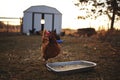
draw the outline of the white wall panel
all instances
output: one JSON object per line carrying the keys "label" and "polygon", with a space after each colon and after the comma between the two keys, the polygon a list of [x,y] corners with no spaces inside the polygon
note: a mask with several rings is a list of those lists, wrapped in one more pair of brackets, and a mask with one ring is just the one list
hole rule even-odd
{"label": "white wall panel", "polygon": [[58,35],[59,33],[60,35],[61,29],[62,19],[61,15],[55,15],[54,18],[54,29],[56,29]]}
{"label": "white wall panel", "polygon": [[32,13],[24,13],[23,22],[23,33],[28,33],[30,29],[31,31],[32,28]]}
{"label": "white wall panel", "polygon": [[41,29],[41,14],[34,14],[34,28],[37,30],[35,31],[40,31]]}

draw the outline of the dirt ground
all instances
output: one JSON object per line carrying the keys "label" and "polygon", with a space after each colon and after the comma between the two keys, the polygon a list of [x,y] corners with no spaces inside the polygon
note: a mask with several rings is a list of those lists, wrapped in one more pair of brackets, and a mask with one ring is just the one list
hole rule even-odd
{"label": "dirt ground", "polygon": [[97,63],[97,65],[94,69],[94,70],[70,74],[59,75],[47,70],[47,69],[44,62],[42,61],[41,56],[41,52],[40,48],[41,44],[41,36],[37,35],[25,36],[27,35],[13,35],[1,36],[0,34],[0,80],[120,80],[120,51],[119,53],[120,47],[114,48],[116,47],[111,46],[111,44],[107,42],[105,42],[98,40],[95,36],[91,37],[77,37],[65,36],[60,38],[65,41],[61,44],[61,54],[56,57],[49,60],[48,62],[58,62],[65,61],[82,60],[86,60],[91,61]]}

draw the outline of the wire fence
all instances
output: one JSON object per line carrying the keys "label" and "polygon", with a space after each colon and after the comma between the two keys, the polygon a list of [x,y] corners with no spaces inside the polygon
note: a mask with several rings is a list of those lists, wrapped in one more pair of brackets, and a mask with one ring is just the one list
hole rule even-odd
{"label": "wire fence", "polygon": [[8,17],[0,17],[0,32],[5,32],[9,33],[10,32],[21,32],[22,26],[22,18]]}

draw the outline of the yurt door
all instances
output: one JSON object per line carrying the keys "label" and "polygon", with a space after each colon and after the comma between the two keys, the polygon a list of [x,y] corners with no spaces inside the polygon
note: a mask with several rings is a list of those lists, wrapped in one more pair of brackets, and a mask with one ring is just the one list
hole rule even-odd
{"label": "yurt door", "polygon": [[46,14],[44,15],[45,23],[44,28],[47,30],[51,31],[52,29],[52,14]]}

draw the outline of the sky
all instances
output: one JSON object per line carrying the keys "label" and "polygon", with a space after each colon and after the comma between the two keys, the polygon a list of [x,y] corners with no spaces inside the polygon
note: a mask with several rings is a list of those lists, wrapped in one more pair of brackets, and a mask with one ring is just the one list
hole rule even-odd
{"label": "sky", "polygon": [[74,5],[73,0],[0,0],[0,17],[15,17],[20,18],[18,17],[23,17],[23,11],[24,11],[30,7],[30,6],[41,5],[46,5],[52,7],[54,7],[59,10],[62,14],[62,28],[78,29],[79,28],[90,27],[90,25],[93,26],[97,26],[98,29],[98,23],[102,24],[106,22],[104,21],[108,19],[106,19],[102,21],[100,23],[98,19],[98,21],[92,21],[92,23],[90,19],[89,21],[89,19],[84,21],[85,20],[79,20],[78,21],[77,16],[81,14],[82,15],[86,14],[82,12],[80,12],[80,10]]}

